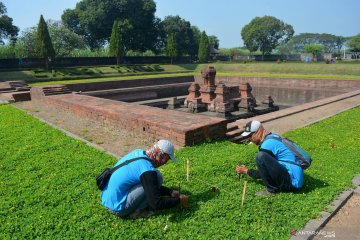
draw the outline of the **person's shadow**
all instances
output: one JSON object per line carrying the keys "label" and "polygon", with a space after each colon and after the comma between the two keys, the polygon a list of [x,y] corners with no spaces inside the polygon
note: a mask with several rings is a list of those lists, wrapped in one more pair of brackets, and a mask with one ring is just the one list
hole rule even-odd
{"label": "person's shadow", "polygon": [[316,190],[317,189],[329,186],[329,184],[328,183],[314,177],[307,174],[304,174],[304,183],[302,188],[295,192],[296,193],[308,193]]}
{"label": "person's shadow", "polygon": [[[304,176],[304,182],[303,187],[298,190],[293,191],[294,193],[299,194],[308,193],[316,190],[317,189],[329,186],[329,184],[328,183],[309,175],[305,173]],[[263,185],[263,183],[261,179],[253,179],[249,177],[248,179],[247,177],[248,182],[253,182],[260,185]]]}
{"label": "person's shadow", "polygon": [[169,221],[174,222],[179,222],[193,216],[195,212],[199,209],[201,203],[208,201],[217,196],[220,194],[220,190],[216,189],[209,188],[209,189],[200,193],[194,194],[185,191],[180,194],[186,194],[189,198],[189,204],[188,208],[181,208],[179,205],[178,207],[166,210],[159,211],[154,215],[165,215],[170,214]]}

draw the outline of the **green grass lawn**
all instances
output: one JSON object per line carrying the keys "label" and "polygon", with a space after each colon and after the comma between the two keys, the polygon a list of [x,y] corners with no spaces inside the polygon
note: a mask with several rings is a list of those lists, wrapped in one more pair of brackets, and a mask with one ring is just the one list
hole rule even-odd
{"label": "green grass lawn", "polygon": [[[187,64],[171,65],[149,64],[147,65],[133,65],[111,66],[100,66],[88,67],[84,66],[63,68],[47,71],[43,69],[38,69],[19,71],[2,71],[0,75],[0,82],[12,80],[23,80],[32,85],[66,84],[70,83],[104,81],[141,78],[145,77],[149,78],[188,75],[199,75],[202,68],[208,64]],[[338,63],[326,64],[323,62],[309,64],[296,62],[287,62],[279,64],[272,62],[232,63],[216,62],[210,64],[215,66],[218,76],[254,76],[265,77],[288,78],[313,78],[336,79],[360,80],[360,63]]]}
{"label": "green grass lawn", "polygon": [[[245,206],[241,208],[241,196],[244,179],[239,180],[234,171],[235,165],[240,162],[254,166],[254,158],[257,148],[253,145],[238,145],[225,141],[205,143],[197,146],[183,148],[175,152],[180,163],[166,165],[161,168],[166,185],[177,187],[180,181],[182,191],[190,195],[190,208],[186,209],[177,208],[161,211],[148,219],[126,220],[111,215],[100,204],[99,192],[95,185],[95,177],[106,167],[114,164],[116,159],[67,136],[60,132],[9,105],[0,105],[0,229],[0,239],[184,239],[288,239],[292,230],[301,228],[309,219],[314,218],[342,191],[352,186],[351,180],[360,170],[360,107],[356,108],[320,122],[285,134],[297,142],[312,154],[313,164],[305,173],[305,184],[302,190],[296,193],[282,193],[266,198],[257,197],[253,194],[264,187],[260,182],[248,179]],[[190,183],[186,182],[186,160],[190,161]],[[209,190],[214,185],[220,190],[216,194]]]}

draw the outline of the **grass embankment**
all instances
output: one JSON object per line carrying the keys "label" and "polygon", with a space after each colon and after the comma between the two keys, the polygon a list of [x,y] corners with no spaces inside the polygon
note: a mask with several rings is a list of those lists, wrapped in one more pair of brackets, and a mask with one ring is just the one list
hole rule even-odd
{"label": "grass embankment", "polygon": [[[253,158],[258,149],[253,145],[238,145],[226,141],[209,143],[181,149],[175,153],[180,162],[161,167],[166,185],[176,187],[181,182],[182,192],[190,195],[190,208],[186,209],[177,208],[159,212],[148,219],[124,220],[108,213],[100,204],[99,192],[95,185],[95,178],[103,168],[112,165],[116,162],[114,158],[71,138],[9,105],[0,105],[0,203],[0,239],[32,239],[36,238],[53,239],[162,239],[227,239],[231,238],[246,239],[288,239],[291,230],[301,228],[309,219],[314,218],[343,190],[352,186],[351,180],[360,170],[360,108],[353,109],[315,124],[286,134],[310,152],[313,158],[313,164],[305,173],[305,184],[302,190],[297,193],[282,193],[266,198],[257,197],[253,194],[264,187],[260,182],[248,179],[245,206],[241,208],[241,196],[244,179],[239,180],[234,171],[235,166],[239,161],[254,167]],[[190,161],[190,183],[186,182],[186,160]],[[220,192],[214,193],[209,190],[213,184]]]}
{"label": "grass embankment", "polygon": [[[193,75],[199,75],[201,70],[206,64],[159,65],[157,64],[149,65],[134,65],[112,66],[80,67],[59,68],[52,71],[47,72],[42,69],[38,69],[22,71],[3,71],[0,76],[0,81],[17,80],[24,80],[31,85],[66,84],[70,83],[87,82],[107,81],[129,79],[163,77]],[[312,78],[335,79],[360,80],[360,63],[336,63],[326,64],[322,62],[309,64],[303,63],[284,62],[279,64],[271,62],[233,63],[225,63],[217,62],[210,64],[215,66],[218,76],[252,76],[265,77],[288,78]]]}
{"label": "grass embankment", "polygon": [[24,80],[28,83],[42,83],[48,84],[48,82],[52,83],[56,81],[61,82],[67,82],[70,80],[82,80],[86,79],[86,81],[113,80],[117,80],[121,77],[139,78],[139,76],[146,75],[170,74],[183,73],[183,74],[192,73],[196,65],[189,64],[179,65],[169,65],[150,64],[146,65],[137,65],[109,66],[82,66],[76,67],[58,68],[47,71],[44,69],[38,69],[18,71],[2,71],[2,75],[0,75],[0,81],[19,80]]}

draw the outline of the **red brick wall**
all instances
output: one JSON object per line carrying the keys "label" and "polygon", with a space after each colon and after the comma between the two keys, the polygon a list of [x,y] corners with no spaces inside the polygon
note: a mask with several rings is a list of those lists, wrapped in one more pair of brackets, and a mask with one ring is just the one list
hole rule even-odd
{"label": "red brick wall", "polygon": [[[249,82],[253,89],[252,93],[259,103],[266,95],[271,95],[275,102],[275,104],[296,105],[302,104],[326,98],[338,95],[344,93],[360,89],[360,81],[348,80],[318,79],[307,79],[291,78],[287,79],[283,78],[257,77],[231,76],[232,77],[218,76],[216,78],[216,82],[222,81],[227,85],[238,85]],[[195,81],[201,83],[203,79],[199,76],[195,76]]]}
{"label": "red brick wall", "polygon": [[98,98],[90,96],[75,94],[65,94],[61,95],[48,96],[40,98],[31,98],[45,106],[55,108],[61,111],[71,112],[80,117],[88,118],[99,121],[142,134],[158,139],[169,139],[178,147],[187,146],[200,143],[207,139],[215,139],[225,137],[226,129],[226,121],[223,119],[188,113],[172,110],[167,110],[111,100]]}
{"label": "red brick wall", "polygon": [[128,88],[135,87],[148,86],[168,84],[177,83],[194,82],[194,76],[179,76],[177,77],[169,77],[153,78],[145,79],[127,80],[123,80],[107,81],[99,82],[81,83],[69,84],[65,85],[72,91],[84,91],[82,92],[91,91],[95,91],[111,89]]}

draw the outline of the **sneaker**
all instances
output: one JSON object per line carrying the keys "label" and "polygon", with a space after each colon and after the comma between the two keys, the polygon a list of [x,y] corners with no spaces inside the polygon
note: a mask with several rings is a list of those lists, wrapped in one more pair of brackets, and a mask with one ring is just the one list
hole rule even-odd
{"label": "sneaker", "polygon": [[151,216],[155,213],[152,211],[147,210],[143,210],[141,211],[137,211],[130,214],[129,217],[132,219],[142,218],[146,218]]}
{"label": "sneaker", "polygon": [[153,215],[154,215],[154,211],[144,210],[146,211],[141,212],[140,217],[145,218],[149,217]]}
{"label": "sneaker", "polygon": [[140,211],[134,211],[136,212],[131,212],[133,213],[129,214],[129,218],[132,219],[138,219],[136,218],[140,217]]}
{"label": "sneaker", "polygon": [[275,194],[275,193],[270,192],[266,189],[264,189],[260,191],[255,193],[256,196],[271,196]]}

